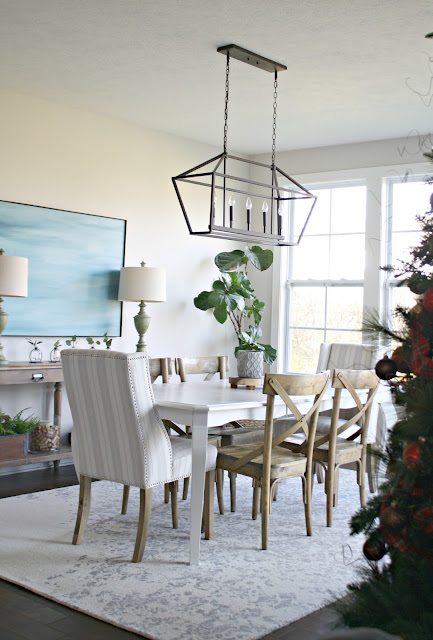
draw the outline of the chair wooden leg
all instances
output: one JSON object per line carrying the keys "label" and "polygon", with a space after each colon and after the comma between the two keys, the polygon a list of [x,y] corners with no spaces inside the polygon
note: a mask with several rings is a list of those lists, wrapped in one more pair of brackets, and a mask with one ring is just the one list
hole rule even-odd
{"label": "chair wooden leg", "polygon": [[170,482],[169,485],[171,500],[172,524],[174,529],[178,529],[178,498],[177,500],[178,494],[178,481]]}
{"label": "chair wooden leg", "polygon": [[216,469],[216,480],[217,498],[218,502],[219,512],[222,516],[224,513],[224,502],[223,495],[224,473],[224,469]]}
{"label": "chair wooden leg", "polygon": [[372,454],[371,449],[371,445],[367,443],[367,456],[366,460],[368,481],[369,485],[369,489],[370,493],[375,493],[377,489],[378,476],[379,466],[379,460]]}
{"label": "chair wooden leg", "polygon": [[307,469],[305,476],[302,476],[303,490],[304,505],[307,537],[312,535],[312,519],[311,514],[312,492],[312,486],[313,482],[312,469]]}
{"label": "chair wooden leg", "polygon": [[72,544],[76,545],[81,544],[90,509],[91,497],[91,478],[89,477],[80,475],[80,482],[79,501],[76,522],[75,528],[73,536]]}
{"label": "chair wooden leg", "polygon": [[334,480],[334,492],[333,505],[334,507],[338,506],[338,502],[339,484],[339,465],[335,465]]}
{"label": "chair wooden leg", "polygon": [[214,506],[214,497],[215,475],[215,470],[207,471],[205,478],[204,512],[204,527],[205,539],[209,540],[213,539],[214,511],[213,504]]}
{"label": "chair wooden leg", "polygon": [[141,562],[143,555],[147,539],[151,513],[152,503],[152,495],[153,491],[151,487],[150,489],[140,489],[140,504],[139,519],[135,546],[132,561],[136,563]]}
{"label": "chair wooden leg", "polygon": [[365,507],[366,503],[365,480],[365,465],[362,460],[357,462],[357,467],[358,481],[360,497],[360,501],[361,507]]}
{"label": "chair wooden leg", "polygon": [[164,486],[164,503],[167,504],[169,503],[170,494],[169,483],[166,483]]}
{"label": "chair wooden leg", "polygon": [[324,470],[322,466],[320,464],[316,463],[315,474],[316,472],[317,481],[319,484],[323,484],[324,482]]}
{"label": "chair wooden leg", "polygon": [[330,469],[328,465],[325,474],[325,480],[326,504],[326,515],[327,527],[332,527],[332,514],[334,495],[334,469]]}
{"label": "chair wooden leg", "polygon": [[270,500],[270,486],[265,486],[262,479],[261,486],[261,507],[262,529],[262,550],[266,550],[268,547],[268,534],[269,522]]}
{"label": "chair wooden leg", "polygon": [[235,512],[236,510],[236,480],[237,474],[234,472],[229,472],[230,488],[230,496],[231,508],[231,512]]}
{"label": "chair wooden leg", "polygon": [[188,496],[188,492],[190,479],[189,477],[185,477],[183,483],[183,487],[182,500],[186,500]]}
{"label": "chair wooden leg", "polygon": [[124,485],[123,488],[123,496],[122,501],[121,514],[126,514],[127,512],[129,498],[130,488],[128,485]]}
{"label": "chair wooden leg", "polygon": [[253,483],[253,490],[252,513],[252,519],[255,520],[257,519],[260,497],[260,485],[258,480],[254,478]]}

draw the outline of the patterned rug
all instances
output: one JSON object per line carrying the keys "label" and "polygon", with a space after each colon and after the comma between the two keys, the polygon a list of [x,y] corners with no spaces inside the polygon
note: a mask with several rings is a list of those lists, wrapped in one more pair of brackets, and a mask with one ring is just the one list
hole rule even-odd
{"label": "patterned rug", "polygon": [[[81,546],[71,546],[79,488],[75,486],[0,500],[0,577],[65,605],[139,634],[158,640],[253,640],[320,608],[344,594],[346,585],[355,578],[357,566],[362,562],[362,537],[349,537],[349,518],[360,506],[354,472],[341,470],[340,475],[340,495],[332,529],[325,526],[325,499],[322,485],[315,485],[313,500],[313,537],[306,537],[300,478],[282,483],[272,508],[268,551],[260,550],[260,520],[250,520],[252,491],[249,479],[238,477],[237,513],[215,514],[214,540],[201,542],[201,564],[197,568],[188,566],[189,500],[180,503],[178,530],[171,529],[170,505],[164,505],[162,490],[155,490],[149,536],[142,564],[131,563],[136,531],[138,508],[138,490],[131,489],[130,505],[126,515],[120,515],[122,487],[108,482],[93,483],[91,513]],[[229,508],[228,481],[224,503]]]}

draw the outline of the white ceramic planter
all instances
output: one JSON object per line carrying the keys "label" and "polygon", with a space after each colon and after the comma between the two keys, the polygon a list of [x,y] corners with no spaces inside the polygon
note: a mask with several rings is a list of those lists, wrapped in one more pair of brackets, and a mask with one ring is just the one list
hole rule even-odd
{"label": "white ceramic planter", "polygon": [[238,351],[237,356],[237,366],[238,376],[244,378],[263,378],[263,352],[257,351]]}

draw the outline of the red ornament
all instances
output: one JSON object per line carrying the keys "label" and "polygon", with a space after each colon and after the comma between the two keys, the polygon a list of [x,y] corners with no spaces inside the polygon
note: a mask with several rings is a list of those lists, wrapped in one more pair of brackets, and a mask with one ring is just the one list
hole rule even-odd
{"label": "red ornament", "polygon": [[430,506],[426,506],[418,509],[413,513],[412,521],[414,527],[419,529],[428,535],[433,535],[433,508]]}
{"label": "red ornament", "polygon": [[421,458],[423,449],[422,445],[422,441],[418,440],[413,442],[406,445],[403,451],[402,458],[403,463],[413,472],[419,472],[423,470],[424,466],[421,462]]}
{"label": "red ornament", "polygon": [[414,321],[413,321],[410,329],[410,333],[412,344],[412,351],[410,359],[410,369],[415,375],[424,378],[433,378],[433,361],[430,356],[431,348],[429,341],[427,339],[422,333],[424,326],[418,315]]}
{"label": "red ornament", "polygon": [[433,288],[430,288],[424,293],[422,303],[424,308],[428,313],[432,313],[433,315]]}
{"label": "red ornament", "polygon": [[381,509],[379,519],[381,528],[388,533],[395,534],[399,532],[405,526],[407,518],[405,514],[400,511],[392,504]]}

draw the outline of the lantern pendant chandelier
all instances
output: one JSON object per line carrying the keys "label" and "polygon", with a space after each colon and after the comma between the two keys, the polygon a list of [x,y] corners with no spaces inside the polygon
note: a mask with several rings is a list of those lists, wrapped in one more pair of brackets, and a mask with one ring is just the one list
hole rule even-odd
{"label": "lantern pendant chandelier", "polygon": [[[275,165],[278,71],[286,71],[287,67],[233,44],[218,47],[217,51],[226,55],[226,71],[223,152],[201,164],[172,178],[175,190],[190,234],[201,236],[279,246],[291,246],[299,243],[312,212],[317,198],[292,178]],[[231,155],[227,152],[230,57],[274,74],[272,145],[272,157],[270,165]],[[290,206],[296,201],[296,207]]]}

